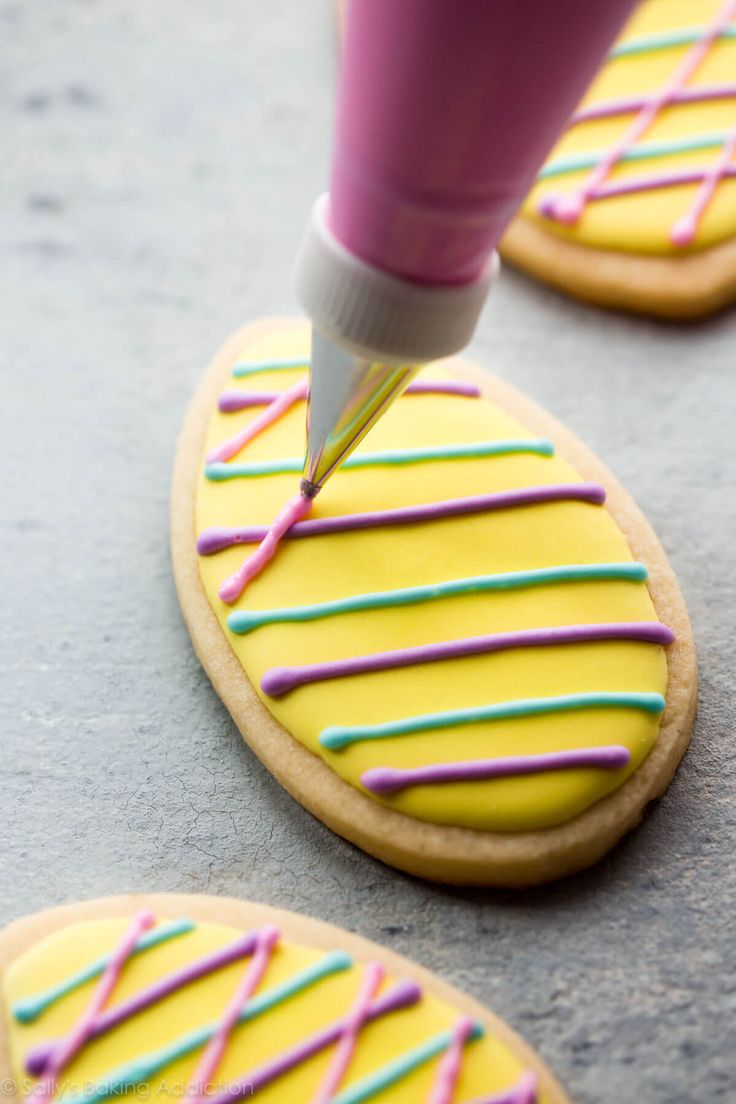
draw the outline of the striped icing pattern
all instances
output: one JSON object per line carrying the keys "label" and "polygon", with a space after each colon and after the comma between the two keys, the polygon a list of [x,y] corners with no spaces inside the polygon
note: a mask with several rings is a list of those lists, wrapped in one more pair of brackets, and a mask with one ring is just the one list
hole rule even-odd
{"label": "striped icing pattern", "polygon": [[[242,932],[214,923],[193,924],[179,937],[154,942],[145,956],[134,952],[143,927],[167,925],[143,911],[131,917],[77,923],[61,929],[26,951],[5,973],[3,985],[14,1078],[30,1085],[29,1098],[75,1104],[102,1104],[132,1090],[138,1096],[180,1100],[185,1085],[188,1099],[226,1104],[261,1094],[267,1102],[302,1100],[311,1104],[354,1104],[372,1099],[385,1104],[464,1104],[497,1096],[511,1104],[545,1104],[536,1076],[477,1021],[464,1016],[410,979],[388,976],[380,962],[359,963],[338,947],[318,950],[292,943],[271,925]],[[55,999],[47,1000],[46,983],[50,975],[58,979]],[[32,1023],[23,1014],[29,1006],[43,1008]],[[102,974],[91,969],[100,954],[107,958]],[[98,1031],[100,1018],[115,1022]]]}
{"label": "striped icing pattern", "polygon": [[[259,472],[254,478],[211,478],[211,465],[204,466],[195,509],[200,569],[209,600],[247,674],[278,721],[349,783],[419,819],[501,831],[562,823],[617,786],[641,763],[656,738],[666,690],[665,648],[674,637],[658,620],[646,588],[647,564],[637,563],[605,507],[605,489],[586,481],[541,438],[480,397],[441,388],[442,368],[435,366],[422,372],[417,383],[433,382],[421,401],[403,396],[319,496],[310,515],[295,525],[263,572],[229,608],[216,595],[294,492],[293,460],[303,437],[303,406],[281,404],[282,413],[219,468]],[[263,391],[269,402],[213,412],[205,450],[208,457],[225,439],[235,440],[283,394],[297,393],[306,372],[295,365],[302,334],[263,340],[242,354],[249,370],[249,396]],[[402,785],[372,787],[375,771],[401,772]],[[431,461],[361,463],[361,457],[429,456]]]}
{"label": "striped icing pattern", "polygon": [[736,0],[647,0],[638,8],[546,164],[524,208],[524,214],[556,233],[594,247],[649,253],[677,253],[689,248],[703,248],[727,239],[736,231]]}

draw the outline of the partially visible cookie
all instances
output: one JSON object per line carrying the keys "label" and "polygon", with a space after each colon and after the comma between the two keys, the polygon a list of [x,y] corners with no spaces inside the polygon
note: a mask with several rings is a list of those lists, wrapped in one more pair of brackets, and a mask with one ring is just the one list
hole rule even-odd
{"label": "partially visible cookie", "polygon": [[541,1060],[494,1014],[420,967],[379,946],[324,923],[289,912],[227,898],[158,894],[110,898],[52,909],[17,921],[0,934],[3,1017],[0,1075],[6,1099],[103,1104],[120,1098],[229,1104],[256,1096],[266,1104],[464,1104],[570,1104],[567,1096]]}
{"label": "partially visible cookie", "polygon": [[675,318],[693,318],[717,310],[736,299],[736,2],[731,0],[643,0],[541,172],[520,213],[501,240],[501,255],[513,264],[559,288],[598,305]]}
{"label": "partially visible cookie", "polygon": [[308,518],[295,525],[266,569],[235,599],[221,594],[298,486],[303,454],[309,332],[306,323],[260,322],[236,334],[218,354],[193,403],[179,443],[172,498],[172,548],[180,602],[200,659],[247,742],[292,795],[333,829],[386,862],[423,876],[446,882],[523,885],[549,880],[592,863],[638,821],[647,802],[664,791],[689,740],[696,702],[694,649],[685,606],[663,552],[642,515],[606,469],[569,432],[513,389],[460,360],[425,368],[324,488]]}

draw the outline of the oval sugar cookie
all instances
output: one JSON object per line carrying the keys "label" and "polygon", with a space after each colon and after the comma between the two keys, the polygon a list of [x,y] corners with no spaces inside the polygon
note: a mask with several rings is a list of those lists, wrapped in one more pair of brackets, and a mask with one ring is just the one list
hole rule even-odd
{"label": "oval sugar cookie", "polygon": [[1,1053],[3,1086],[8,1097],[100,1104],[121,1097],[233,1104],[256,1096],[266,1104],[520,1104],[569,1104],[568,1098],[538,1057],[492,1013],[418,966],[362,938],[298,914],[226,898],[165,894],[111,898],[53,909],[18,921],[0,935],[5,1032]]}
{"label": "oval sugar cookie", "polygon": [[501,242],[502,255],[516,265],[562,289],[599,304],[677,318],[695,317],[722,307],[736,298],[736,0],[643,0],[635,12],[541,172],[522,209]]}
{"label": "oval sugar cookie", "polygon": [[518,885],[546,881],[593,862],[638,821],[647,802],[662,793],[688,743],[696,701],[694,650],[686,609],[664,554],[642,515],[601,464],[560,425],[512,389],[460,360],[427,366],[319,494],[311,514],[292,529],[273,560],[230,606],[218,594],[297,488],[302,463],[309,333],[306,323],[257,323],[235,335],[219,353],[196,395],[180,440],[173,489],[173,558],[180,601],[197,653],[247,742],[294,797],[336,831],[387,862],[422,876],[449,882]]}

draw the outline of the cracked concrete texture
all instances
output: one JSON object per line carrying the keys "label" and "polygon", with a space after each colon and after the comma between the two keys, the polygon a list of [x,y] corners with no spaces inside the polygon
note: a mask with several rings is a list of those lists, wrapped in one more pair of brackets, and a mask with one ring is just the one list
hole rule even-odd
{"label": "cracked concrete texture", "polygon": [[694,744],[671,789],[636,833],[592,872],[528,895],[435,889],[383,867],[338,839],[291,801],[245,748],[193,655],[175,600],[167,553],[168,485],[174,442],[188,400],[212,351],[233,327],[260,314],[295,310],[287,276],[310,203],[326,179],[334,66],[331,5],[279,0],[181,5],[180,0],[61,0],[47,6],[0,0],[3,143],[0,260],[4,472],[2,526],[4,613],[0,714],[4,738],[0,910],[3,921],[50,904],[130,889],[205,891],[250,897],[318,915],[409,954],[492,1005],[539,1049],[581,1104],[615,1104],[626,1098],[661,1104],[733,1099],[736,977],[732,662],[734,518],[727,486],[734,459],[734,313],[697,327],[664,326],[589,310],[505,271],[474,343],[479,359],[548,405],[600,453],[647,511],[673,560],[695,621],[703,695]]}

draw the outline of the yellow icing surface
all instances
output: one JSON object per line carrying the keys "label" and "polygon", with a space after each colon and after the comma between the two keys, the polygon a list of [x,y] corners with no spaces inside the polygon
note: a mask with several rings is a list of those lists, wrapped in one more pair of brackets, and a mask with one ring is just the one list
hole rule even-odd
{"label": "yellow icing surface", "polygon": [[[36,994],[113,950],[130,923],[130,917],[77,923],[64,928],[37,943],[10,965],[2,982],[13,1076],[25,1096],[33,1082],[25,1071],[24,1057],[31,1047],[67,1035],[86,1008],[97,981],[91,981],[52,1005],[31,1025],[18,1024],[10,1012],[14,1002]],[[220,1019],[250,959],[244,958],[182,988],[85,1046],[62,1074],[64,1093],[75,1094],[131,1060],[174,1042],[187,1032]],[[324,979],[258,1017],[234,1028],[213,1086],[220,1090],[347,1013],[360,989],[363,966],[356,965]],[[413,1046],[454,1025],[459,1012],[431,994],[424,993],[416,1005],[387,1014],[362,1029],[342,1090]],[[232,942],[243,933],[219,924],[203,923],[190,932],[130,957],[106,1007],[112,1009],[150,984]],[[466,1045],[455,1100],[464,1101],[512,1086],[524,1068],[507,1046],[488,1033]],[[263,1104],[309,1102],[327,1069],[335,1049],[330,1046],[258,1092]],[[133,1091],[109,1099],[181,1099],[202,1053],[198,1050],[170,1065]],[[280,940],[255,995],[263,992],[321,958],[326,952]],[[409,1104],[426,1100],[439,1059],[432,1060],[373,1097],[383,1104]],[[387,992],[398,979],[386,976],[377,995]],[[542,1092],[539,1104],[548,1098]]]}
{"label": "yellow icing surface", "polygon": [[[590,247],[646,254],[686,254],[727,240],[736,233],[736,178],[721,180],[702,217],[693,243],[686,248],[672,246],[667,235],[674,222],[689,210],[700,184],[682,184],[588,203],[578,225],[569,228],[538,213],[539,199],[578,190],[592,170],[584,169],[536,182],[522,209],[524,215],[549,232]],[[584,108],[609,101],[656,93],[667,84],[691,46],[679,45],[638,55],[608,59],[580,105]],[[664,141],[733,130],[736,125],[736,97],[691,104],[672,105],[662,110],[637,144]],[[722,7],[722,0],[645,0],[637,8],[619,40],[625,42],[648,34],[707,26]],[[571,126],[563,135],[547,161],[582,152],[608,152],[625,133],[636,115],[630,113]],[[611,183],[653,175],[710,168],[718,159],[722,150],[712,148],[617,164],[607,180]],[[717,40],[685,87],[692,88],[736,83],[736,38]]]}
{"label": "yellow icing surface", "polygon": [[[398,648],[524,628],[658,619],[645,583],[630,581],[579,582],[448,598],[426,604],[348,614],[306,623],[268,625],[240,637],[226,627],[230,609],[273,609],[484,574],[568,564],[632,561],[628,544],[605,507],[565,501],[422,524],[283,541],[276,557],[231,608],[223,604],[216,591],[254,546],[237,546],[199,560],[203,585],[230,644],[256,689],[268,668],[346,658]],[[657,737],[659,717],[639,710],[610,708],[483,723],[358,743],[334,752],[321,747],[317,738],[327,726],[384,722],[427,713],[526,698],[600,690],[665,692],[667,675],[665,651],[658,645],[624,641],[527,648],[333,680],[298,688],[278,700],[261,694],[264,704],[291,734],[348,782],[361,789],[360,775],[371,767],[403,767],[619,744],[631,749],[631,764],[624,770],[574,769],[512,778],[416,786],[377,800],[421,820],[485,830],[510,831],[548,827],[569,820],[618,786],[643,761]],[[316,500],[313,518],[418,504],[535,485],[580,481],[578,473],[560,457],[513,456],[337,471]],[[372,430],[358,451],[535,436],[498,407],[482,399],[426,395],[401,397]],[[196,496],[195,527],[269,524],[297,487],[295,474],[211,482],[201,476]],[[232,462],[302,456],[306,406],[301,403],[243,449]],[[259,337],[240,352],[246,360],[307,353],[308,329],[295,323],[295,329]],[[284,390],[305,374],[303,369],[258,374],[222,385],[265,391]],[[206,451],[238,431],[258,410],[225,415],[214,409],[207,432]],[[439,365],[422,370],[425,380],[447,376]]]}

